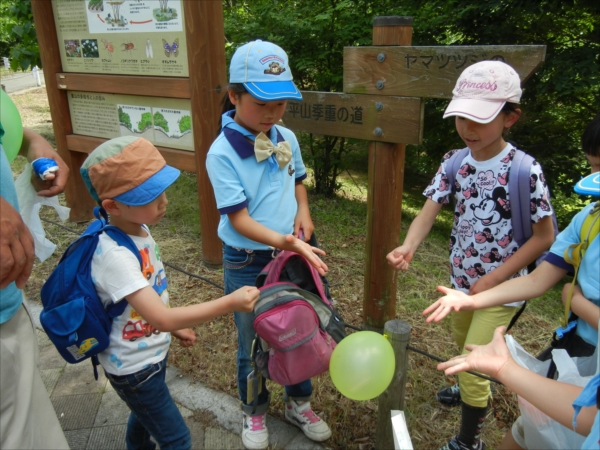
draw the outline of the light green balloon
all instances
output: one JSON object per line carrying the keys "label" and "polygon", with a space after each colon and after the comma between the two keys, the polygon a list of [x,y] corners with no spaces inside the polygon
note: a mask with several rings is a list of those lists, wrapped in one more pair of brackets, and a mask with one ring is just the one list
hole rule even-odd
{"label": "light green balloon", "polygon": [[2,146],[9,162],[12,162],[19,152],[23,137],[23,128],[21,118],[18,109],[12,100],[4,90],[0,89],[0,122],[5,132],[4,136],[2,138]]}
{"label": "light green balloon", "polygon": [[340,393],[353,400],[368,400],[379,396],[389,386],[395,371],[395,358],[393,348],[386,338],[380,334],[372,331],[360,331],[347,336],[336,346],[331,357],[329,371],[333,383]]}

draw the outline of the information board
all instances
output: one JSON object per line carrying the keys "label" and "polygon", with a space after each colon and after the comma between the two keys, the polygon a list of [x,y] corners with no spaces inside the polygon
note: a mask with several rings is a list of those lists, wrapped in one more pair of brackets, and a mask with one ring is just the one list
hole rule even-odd
{"label": "information board", "polygon": [[97,137],[108,138],[133,135],[143,137],[158,146],[192,151],[194,150],[190,100],[156,97],[148,97],[76,91],[68,91],[68,100],[74,134]]}
{"label": "information board", "polygon": [[177,77],[189,77],[187,50],[182,0],[52,0],[56,30],[63,71],[104,74],[155,75]]}

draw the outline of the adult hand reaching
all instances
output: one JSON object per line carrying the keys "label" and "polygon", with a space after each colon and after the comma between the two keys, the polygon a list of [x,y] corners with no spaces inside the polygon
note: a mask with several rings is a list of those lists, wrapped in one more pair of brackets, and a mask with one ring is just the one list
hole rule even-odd
{"label": "adult hand reaching", "polygon": [[11,204],[2,197],[0,197],[0,207],[1,212],[0,219],[0,289],[6,288],[11,282],[15,281],[18,288],[23,288],[32,271],[34,259],[34,240],[29,230],[23,221],[21,216],[18,211],[13,208]]}

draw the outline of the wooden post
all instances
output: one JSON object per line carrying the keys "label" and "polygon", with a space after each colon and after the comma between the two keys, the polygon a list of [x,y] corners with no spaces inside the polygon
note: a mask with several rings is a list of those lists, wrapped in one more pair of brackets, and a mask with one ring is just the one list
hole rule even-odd
{"label": "wooden post", "polygon": [[83,164],[87,154],[68,150],[66,136],[73,133],[72,125],[67,97],[67,91],[59,89],[56,80],[56,74],[62,72],[62,66],[55,26],[54,14],[51,1],[32,1],[31,6],[35,24],[39,47],[44,50],[40,54],[46,81],[46,89],[50,105],[55,105],[51,110],[51,114],[57,150],[60,156],[71,169],[70,177],[65,189],[65,196],[67,203],[71,209],[70,214],[70,220],[74,222],[82,222],[93,218],[93,209],[96,205],[89,193],[77,169]]}
{"label": "wooden post", "polygon": [[206,156],[210,147],[217,134],[220,121],[220,103],[227,86],[225,53],[224,26],[222,3],[217,1],[195,2],[183,1],[186,20],[186,37],[188,42],[195,45],[188,45],[188,60],[190,71],[190,88],[196,162],[196,170],[202,238],[202,248],[203,262],[209,266],[220,266],[222,262],[222,244],[217,234],[219,216],[213,191],[205,166]]}
{"label": "wooden post", "polygon": [[407,347],[410,341],[411,327],[407,322],[396,319],[385,323],[384,333],[391,344],[394,351],[395,359],[396,363],[394,375],[390,384],[384,393],[381,394],[378,398],[377,442],[375,448],[380,449],[394,448],[393,431],[391,420],[391,410],[403,410],[405,405],[404,400],[408,366],[408,360]]}
{"label": "wooden post", "polygon": [[[371,142],[369,146],[367,216],[366,260],[363,308],[363,317],[364,329],[381,332],[385,323],[395,317],[397,274],[395,269],[386,262],[386,254],[399,245],[405,158],[405,144],[397,144],[377,142]],[[373,45],[382,46],[410,46],[412,37],[412,17],[392,17],[375,17],[373,21]],[[377,83],[382,95],[385,95],[385,79]],[[378,60],[385,61],[385,53],[378,55]]]}

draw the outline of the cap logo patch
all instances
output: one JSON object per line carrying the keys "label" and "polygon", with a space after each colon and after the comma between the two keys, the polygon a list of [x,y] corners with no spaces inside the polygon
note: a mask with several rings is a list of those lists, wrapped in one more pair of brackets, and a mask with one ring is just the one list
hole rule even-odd
{"label": "cap logo patch", "polygon": [[496,80],[492,82],[488,81],[480,83],[473,83],[466,79],[464,79],[459,81],[458,86],[458,91],[462,91],[466,89],[478,89],[487,90],[492,92],[497,90],[497,85]]}
{"label": "cap logo patch", "polygon": [[264,74],[273,75],[279,75],[286,71],[285,67],[282,66],[286,62],[281,58],[275,55],[271,55],[261,59],[260,62],[263,65],[268,63],[268,69],[264,69]]}

